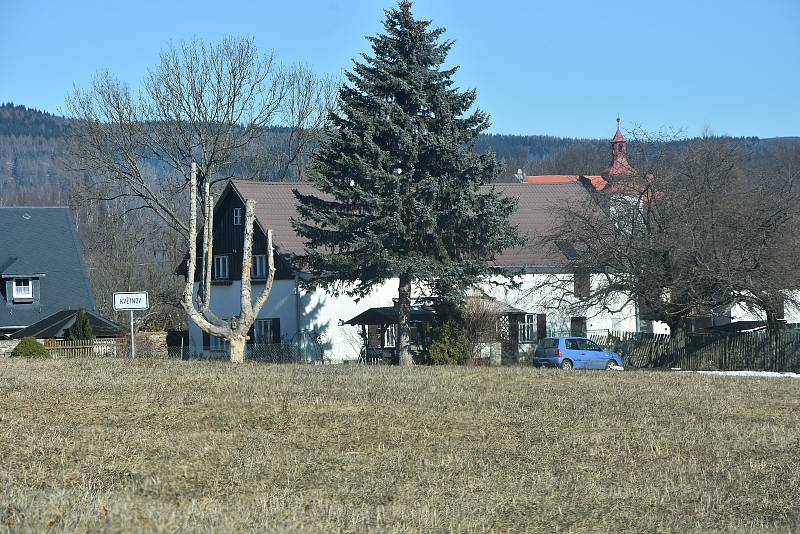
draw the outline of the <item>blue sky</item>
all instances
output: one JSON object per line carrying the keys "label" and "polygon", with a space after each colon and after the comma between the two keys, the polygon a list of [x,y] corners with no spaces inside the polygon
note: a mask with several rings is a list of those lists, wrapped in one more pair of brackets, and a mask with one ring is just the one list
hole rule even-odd
{"label": "blue sky", "polygon": [[[457,40],[449,61],[462,67],[456,78],[460,86],[478,89],[478,105],[492,116],[492,132],[604,138],[613,134],[615,114],[620,113],[624,126],[638,125],[646,130],[681,129],[688,135],[696,135],[707,125],[720,135],[800,136],[800,0],[721,1],[523,1],[417,0],[413,6],[418,18],[429,18],[448,29],[447,37]],[[312,0],[295,2],[257,1],[70,1],[2,0],[0,10],[0,103],[9,101],[53,112],[64,110],[64,98],[73,86],[86,86],[97,71],[105,69],[135,87],[168,42],[197,37],[214,41],[226,35],[254,37],[260,48],[274,51],[283,62],[306,64],[319,73],[338,75],[369,45],[363,37],[380,32],[384,8],[395,5],[390,1]]]}

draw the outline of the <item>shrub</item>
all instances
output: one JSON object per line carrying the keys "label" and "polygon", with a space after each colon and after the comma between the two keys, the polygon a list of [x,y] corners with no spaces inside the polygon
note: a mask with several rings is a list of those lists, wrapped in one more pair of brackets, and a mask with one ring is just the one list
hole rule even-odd
{"label": "shrub", "polygon": [[467,346],[462,329],[454,321],[447,321],[438,328],[431,345],[430,352],[430,360],[433,365],[444,365],[461,364],[465,363],[467,356]]}
{"label": "shrub", "polygon": [[48,357],[48,352],[45,347],[34,338],[32,337],[24,337],[14,349],[11,354],[12,357],[32,358],[44,358]]}
{"label": "shrub", "polygon": [[94,336],[92,330],[88,317],[83,309],[80,309],[77,314],[75,322],[69,331],[69,341],[90,341],[94,340]]}

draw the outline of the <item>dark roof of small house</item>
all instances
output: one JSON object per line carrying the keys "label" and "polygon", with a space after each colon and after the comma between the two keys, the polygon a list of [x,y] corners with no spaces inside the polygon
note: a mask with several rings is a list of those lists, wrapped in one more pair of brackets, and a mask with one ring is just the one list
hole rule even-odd
{"label": "dark roof of small house", "polygon": [[[371,308],[343,323],[349,325],[381,325],[396,324],[398,321],[398,308],[394,306],[388,307],[379,307]],[[410,321],[415,322],[430,322],[435,313],[430,307],[412,306],[410,314]]]}
{"label": "dark roof of small house", "polygon": [[[82,308],[92,312],[96,310],[95,300],[81,253],[81,245],[69,209],[65,207],[0,207],[0,279],[0,325],[0,329],[28,326],[52,315],[58,311]],[[40,301],[35,303],[17,304],[8,303],[6,282],[15,276],[34,276],[40,276]]]}
{"label": "dark roof of small house", "polygon": [[[592,200],[586,188],[579,182],[537,184],[519,183],[493,184],[502,195],[519,198],[518,208],[511,218],[511,223],[517,225],[520,231],[528,236],[528,245],[504,251],[495,258],[495,265],[507,267],[539,267],[552,268],[563,267],[569,262],[554,244],[539,246],[536,240],[552,231],[559,222],[558,216],[568,206],[576,207]],[[290,218],[297,217],[296,200],[292,192],[295,188],[302,194],[320,194],[311,183],[271,182],[262,182],[233,180],[232,186],[244,200],[252,199],[256,201],[255,215],[263,229],[272,228],[276,248],[283,254],[304,255],[304,242],[295,232],[290,223]]]}
{"label": "dark roof of small house", "polygon": [[717,325],[709,327],[703,329],[704,332],[721,333],[725,333],[740,332],[765,328],[767,324],[766,321],[734,321],[721,325]]}
{"label": "dark roof of small house", "polygon": [[[42,320],[14,333],[10,338],[19,339],[29,336],[39,339],[60,338],[68,338],[69,330],[75,323],[78,310],[62,310]],[[124,335],[127,331],[118,325],[92,312],[85,311],[93,334],[97,338],[110,338]]]}

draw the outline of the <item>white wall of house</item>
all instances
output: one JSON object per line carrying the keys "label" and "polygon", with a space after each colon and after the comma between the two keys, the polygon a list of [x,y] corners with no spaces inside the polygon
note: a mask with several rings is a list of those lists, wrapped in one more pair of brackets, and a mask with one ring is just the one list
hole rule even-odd
{"label": "white wall of house", "polygon": [[338,362],[358,358],[361,344],[359,327],[339,324],[339,322],[348,320],[373,307],[391,306],[397,297],[399,284],[398,279],[392,279],[374,288],[367,296],[357,301],[345,295],[335,297],[322,290],[304,292],[302,301],[303,315],[303,328],[320,335],[322,339],[326,357]]}
{"label": "white wall of house", "polygon": [[[374,307],[391,306],[397,297],[398,279],[391,279],[377,287],[368,295],[358,301],[343,295],[336,297],[322,290],[297,290],[294,280],[275,280],[271,296],[259,314],[259,319],[280,318],[281,337],[288,341],[296,341],[298,332],[305,331],[319,336],[325,351],[325,357],[335,361],[340,361],[358,358],[360,342],[358,327],[338,324]],[[486,284],[483,288],[490,296],[532,314],[543,313],[547,315],[547,326],[550,331],[569,331],[571,315],[566,306],[556,307],[557,297],[556,290],[537,289],[549,274],[525,274],[522,278],[520,287]],[[583,314],[587,319],[587,330],[591,333],[603,333],[607,331],[637,331],[638,327],[635,307],[628,303],[621,311],[613,313],[604,310],[588,309]],[[228,318],[239,313],[240,283],[235,281],[228,285],[213,285],[211,308],[219,317]],[[190,326],[190,350],[195,353],[202,352],[203,343],[201,330],[193,322]],[[657,333],[668,333],[668,327],[657,322],[652,330]],[[257,298],[262,285],[253,285],[253,299]],[[299,326],[297,320],[297,309],[298,303],[301,311]],[[524,352],[531,347],[522,346],[520,350]],[[562,278],[567,275],[557,275]]]}
{"label": "white wall of house", "polygon": [[[582,311],[569,311],[575,300],[573,296],[563,294],[561,287],[569,287],[572,279],[572,274],[524,274],[518,287],[512,287],[507,284],[496,285],[486,284],[483,288],[490,296],[532,314],[547,314],[547,330],[567,332],[571,329],[571,316],[586,316],[588,333],[605,333],[609,331],[635,332],[639,330],[638,318],[635,305],[621,296],[618,300],[609,306],[612,311],[595,308],[588,308]],[[669,333],[669,329],[664,323],[652,322],[651,326],[654,333]],[[591,283],[594,289],[602,282],[600,276],[592,276]],[[550,289],[541,289],[549,286]]]}
{"label": "white wall of house", "polygon": [[[274,282],[270,297],[257,318],[261,319],[272,318],[280,318],[282,337],[293,338],[297,331],[295,307],[295,285],[293,280],[280,280]],[[241,281],[234,281],[229,285],[212,285],[211,310],[221,318],[227,319],[240,313],[240,301]],[[189,344],[191,353],[201,353],[203,349],[202,331],[190,320],[189,331]],[[252,290],[254,302],[263,288],[263,284],[253,284]],[[194,292],[196,297],[199,284],[195,283]]]}
{"label": "white wall of house", "polygon": [[[281,337],[288,341],[296,341],[298,332],[305,331],[319,336],[324,348],[325,357],[335,361],[358,359],[360,342],[358,328],[339,324],[340,320],[345,321],[372,307],[391,306],[398,290],[398,279],[392,279],[376,288],[368,295],[357,302],[352,298],[345,296],[336,297],[322,290],[298,290],[293,280],[274,281],[271,296],[258,315],[258,319],[280,318]],[[234,281],[229,285],[212,285],[211,310],[221,318],[229,318],[239,313],[240,291],[240,281]],[[203,352],[203,333],[195,324],[190,322],[189,331],[190,352],[198,354]],[[254,284],[252,293],[254,301],[264,286]],[[297,320],[298,304],[301,311],[299,328]],[[198,284],[194,284],[196,296]]]}
{"label": "white wall of house", "polygon": [[[736,303],[731,307],[730,316],[732,321],[762,321],[766,320],[766,314],[760,310],[755,311],[747,308],[740,303]],[[800,308],[789,301],[786,301],[784,307],[784,317],[787,323],[800,323]],[[796,301],[800,301],[800,291],[793,291],[791,297]]]}

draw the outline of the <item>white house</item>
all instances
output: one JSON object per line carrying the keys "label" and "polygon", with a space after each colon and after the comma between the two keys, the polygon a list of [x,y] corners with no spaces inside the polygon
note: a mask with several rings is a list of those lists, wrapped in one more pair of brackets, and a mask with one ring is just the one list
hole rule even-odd
{"label": "white house", "polygon": [[[359,301],[345,296],[336,297],[321,290],[305,290],[297,283],[304,274],[293,271],[290,261],[291,256],[304,254],[303,243],[293,230],[289,219],[296,216],[296,200],[292,191],[296,189],[305,194],[315,192],[311,183],[297,183],[231,181],[220,196],[215,208],[214,223],[214,255],[211,309],[220,317],[227,318],[239,313],[240,277],[244,228],[244,204],[249,199],[256,201],[252,272],[253,276],[253,298],[257,297],[266,275],[266,230],[271,228],[276,249],[276,277],[270,298],[261,311],[251,333],[249,342],[259,344],[296,341],[307,332],[322,340],[326,357],[334,361],[358,358],[360,343],[356,329],[341,323],[372,307],[391,306],[397,295],[398,279],[390,279]],[[550,292],[539,288],[541,281],[549,276],[573,277],[568,256],[554,244],[541,247],[536,245],[537,238],[551,231],[561,209],[572,203],[586,202],[588,191],[579,181],[540,184],[520,183],[494,185],[503,195],[518,197],[520,205],[510,221],[529,237],[529,245],[506,251],[495,259],[497,265],[518,268],[524,272],[520,287],[487,284],[483,289],[492,296],[526,312],[525,319],[511,333],[519,343],[519,351],[527,350],[541,336],[549,332],[597,332],[611,330],[636,331],[639,323],[635,307],[627,304],[619,314],[589,309],[579,316],[570,315],[567,306],[553,308],[554,297]],[[190,351],[224,350],[221,340],[210,337],[191,323],[190,328]],[[578,276],[575,281],[578,295],[591,283],[591,278]]]}

